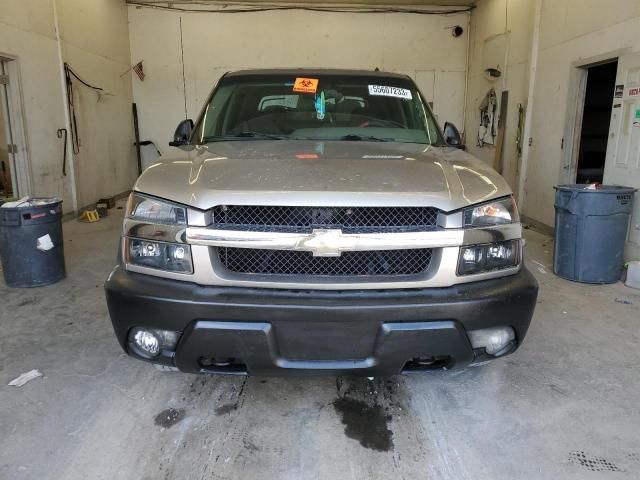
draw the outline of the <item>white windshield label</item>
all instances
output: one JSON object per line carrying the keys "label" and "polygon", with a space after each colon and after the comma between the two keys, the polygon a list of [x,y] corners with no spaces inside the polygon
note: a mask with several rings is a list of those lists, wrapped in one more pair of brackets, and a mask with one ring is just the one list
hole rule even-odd
{"label": "white windshield label", "polygon": [[393,97],[411,100],[412,98],[411,90],[395,87],[375,85],[368,85],[369,94],[372,95]]}

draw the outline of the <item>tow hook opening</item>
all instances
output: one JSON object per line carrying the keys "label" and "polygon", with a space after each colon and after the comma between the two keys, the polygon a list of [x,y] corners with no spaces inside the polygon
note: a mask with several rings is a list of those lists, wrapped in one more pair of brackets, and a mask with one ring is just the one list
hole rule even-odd
{"label": "tow hook opening", "polygon": [[234,357],[203,356],[198,359],[198,363],[202,371],[210,373],[246,374],[247,372],[246,365],[240,360]]}
{"label": "tow hook opening", "polygon": [[449,366],[451,362],[451,357],[447,356],[434,356],[430,357],[415,357],[405,363],[402,372],[415,372],[429,370],[446,370]]}
{"label": "tow hook opening", "polygon": [[233,364],[236,358],[230,357],[201,357],[200,362],[201,366],[206,367],[216,367],[218,368],[223,367],[227,367]]}

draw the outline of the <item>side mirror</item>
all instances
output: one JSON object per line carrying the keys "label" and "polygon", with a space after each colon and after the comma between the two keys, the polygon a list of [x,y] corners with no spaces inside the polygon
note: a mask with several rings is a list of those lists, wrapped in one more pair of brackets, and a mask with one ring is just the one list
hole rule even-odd
{"label": "side mirror", "polygon": [[180,122],[177,127],[174,133],[174,137],[173,141],[169,142],[169,146],[179,147],[188,144],[189,139],[192,131],[194,127],[194,123],[192,119],[187,119]]}
{"label": "side mirror", "polygon": [[461,136],[456,126],[449,122],[446,122],[444,126],[444,134],[446,143],[451,147],[460,149],[465,151],[465,146],[462,142]]}

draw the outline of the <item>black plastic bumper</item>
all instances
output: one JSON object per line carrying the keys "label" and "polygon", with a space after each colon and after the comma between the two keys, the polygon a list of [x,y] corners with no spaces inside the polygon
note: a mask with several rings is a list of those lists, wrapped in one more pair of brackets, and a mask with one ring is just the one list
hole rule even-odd
{"label": "black plastic bumper", "polygon": [[[412,290],[358,291],[308,291],[218,287],[210,287],[127,272],[119,266],[111,274],[105,285],[108,306],[115,332],[121,345],[128,353],[127,336],[131,327],[138,326],[183,332],[175,352],[164,352],[152,362],[178,367],[181,371],[199,373],[248,373],[254,375],[275,375],[319,373],[349,373],[368,376],[385,376],[407,371],[441,367],[452,368],[487,358],[472,349],[465,331],[498,326],[512,326],[516,332],[516,340],[511,351],[515,350],[525,337],[535,307],[538,288],[536,279],[525,269],[513,276],[450,287]],[[218,361],[211,363],[212,358],[235,359],[228,367]]]}

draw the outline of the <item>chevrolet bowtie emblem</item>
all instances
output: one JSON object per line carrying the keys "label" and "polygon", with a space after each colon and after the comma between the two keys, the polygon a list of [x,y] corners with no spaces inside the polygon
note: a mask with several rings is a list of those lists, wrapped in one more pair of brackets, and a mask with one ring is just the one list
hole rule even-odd
{"label": "chevrolet bowtie emblem", "polygon": [[358,241],[357,235],[344,235],[342,230],[336,229],[314,229],[309,236],[301,240],[297,246],[297,250],[311,251],[313,256],[330,257],[336,257],[341,255],[342,251],[354,249]]}

